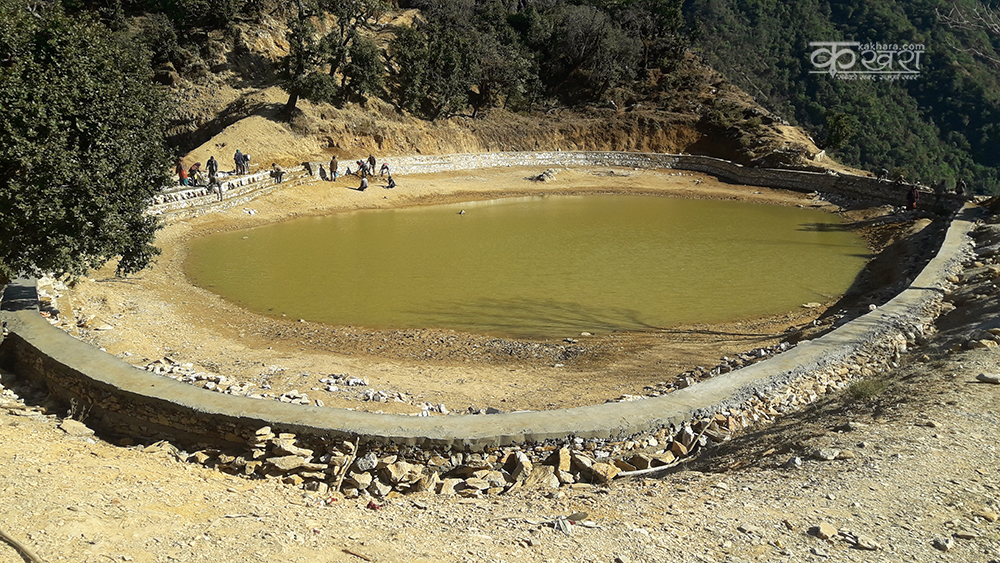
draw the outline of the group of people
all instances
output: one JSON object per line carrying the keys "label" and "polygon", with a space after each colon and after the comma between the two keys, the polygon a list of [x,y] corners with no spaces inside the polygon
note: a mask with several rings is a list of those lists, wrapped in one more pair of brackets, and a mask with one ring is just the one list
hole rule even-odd
{"label": "group of people", "polygon": [[[219,194],[219,199],[222,200],[222,191],[218,176],[219,172],[219,163],[212,155],[207,162],[207,180],[202,169],[202,164],[198,162],[186,168],[181,159],[177,160],[175,171],[179,177],[179,186],[206,186]],[[377,164],[376,158],[371,153],[368,158],[356,161],[357,170],[352,173],[350,165],[346,167],[345,175],[353,175],[358,176],[362,179],[357,191],[365,191],[369,185],[369,177],[374,175],[374,171]],[[329,171],[320,163],[318,174],[323,181],[337,181],[339,174],[339,164],[336,156],[333,156],[329,164]],[[250,157],[238,149],[234,155],[235,169],[234,173],[238,175],[249,174]],[[378,173],[380,177],[387,177],[388,182],[385,188],[392,189],[396,187],[396,182],[392,176],[389,164],[383,161]],[[281,183],[286,172],[274,162],[269,174],[275,183]],[[309,173],[313,175],[313,169],[309,163],[303,163]]]}
{"label": "group of people", "polygon": [[[370,154],[368,158],[356,161],[357,168],[352,172],[350,164],[346,167],[344,175],[354,175],[360,177],[361,181],[357,191],[365,191],[369,185],[368,177],[373,176],[377,161],[374,155]],[[322,181],[336,181],[339,176],[339,163],[337,157],[333,156],[329,163],[329,170],[320,163],[318,173]],[[391,170],[387,162],[383,162],[379,171],[379,177],[388,177],[388,182],[385,189],[392,189],[396,187],[396,183],[391,174]],[[313,173],[312,166],[308,162],[303,164],[311,176]]]}
{"label": "group of people", "polygon": [[181,159],[177,160],[175,171],[178,175],[180,186],[211,186],[218,183],[218,163],[213,155],[207,162],[207,179],[202,169],[202,162],[196,162],[188,168],[185,167]]}
{"label": "group of people", "polygon": [[[917,210],[917,206],[921,193],[920,188],[922,187],[918,179],[911,185],[906,197],[906,210]],[[933,191],[935,195],[934,208],[940,209],[942,199],[949,191],[945,180],[941,180],[933,186]],[[967,195],[968,185],[964,179],[959,179],[956,185],[953,194],[963,198]],[[902,186],[905,180],[901,174],[894,182],[897,185]]]}
{"label": "group of people", "polygon": [[[361,182],[358,189],[360,191],[365,191],[369,186],[368,176],[374,176],[374,172],[377,162],[374,156],[370,154],[367,160],[357,160],[358,169],[357,173],[361,178]],[[379,177],[388,177],[388,182],[385,188],[392,189],[396,187],[396,183],[392,176],[388,163],[383,162],[379,172]],[[350,174],[350,170],[348,167],[348,174]]]}
{"label": "group of people", "polygon": [[234,154],[235,172],[238,175],[245,175],[250,173],[250,156],[241,152],[238,148]]}

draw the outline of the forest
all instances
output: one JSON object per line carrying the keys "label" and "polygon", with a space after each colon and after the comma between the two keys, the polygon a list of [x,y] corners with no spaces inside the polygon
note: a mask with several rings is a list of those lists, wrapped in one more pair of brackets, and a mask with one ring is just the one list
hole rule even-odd
{"label": "forest", "polygon": [[[62,0],[68,14],[90,12],[112,31],[127,33],[146,46],[154,67],[168,64],[186,78],[212,72],[204,63],[208,34],[271,19],[284,23],[289,55],[261,72],[258,81],[282,84],[289,94],[285,114],[293,114],[299,98],[342,105],[379,98],[412,115],[429,120],[479,113],[494,107],[526,113],[560,106],[643,103],[643,107],[672,111],[669,92],[682,80],[678,71],[686,51],[696,54],[766,108],[808,131],[819,146],[846,164],[930,184],[942,180],[953,186],[961,177],[979,193],[1000,193],[1000,84],[1000,10],[972,0],[861,1],[682,0],[399,0],[393,3],[372,0]],[[925,46],[918,74],[909,80],[847,80],[812,71],[810,42],[849,41]],[[408,25],[388,26],[388,13],[417,8],[421,14]]]}
{"label": "forest", "polygon": [[[943,179],[951,185],[961,177],[979,193],[1000,193],[1000,22],[999,9],[974,1],[917,0],[910,2],[864,1],[860,0],[783,2],[763,0],[692,0],[684,5],[685,17],[701,31],[694,48],[706,61],[764,106],[809,131],[820,145],[843,162],[877,172],[884,168],[894,175],[929,184]],[[910,80],[843,80],[812,71],[810,42],[848,41],[897,45],[919,44],[924,46],[919,75]]]}

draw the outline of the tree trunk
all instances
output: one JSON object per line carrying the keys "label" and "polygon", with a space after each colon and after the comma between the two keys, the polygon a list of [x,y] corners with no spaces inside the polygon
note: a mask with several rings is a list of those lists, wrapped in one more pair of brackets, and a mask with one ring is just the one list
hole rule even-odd
{"label": "tree trunk", "polygon": [[296,109],[297,103],[301,93],[300,89],[296,87],[289,92],[289,97],[281,113],[286,120],[290,120],[293,114]]}

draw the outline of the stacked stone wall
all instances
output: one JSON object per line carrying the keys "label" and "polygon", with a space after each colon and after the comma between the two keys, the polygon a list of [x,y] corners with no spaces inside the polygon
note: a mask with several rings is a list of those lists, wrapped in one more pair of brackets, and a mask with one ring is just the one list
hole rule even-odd
{"label": "stacked stone wall", "polygon": [[[748,167],[726,160],[700,155],[617,152],[552,151],[548,152],[514,152],[390,157],[386,159],[393,173],[399,175],[447,172],[488,168],[519,167],[585,167],[600,166],[642,169],[671,169],[702,172],[733,183],[806,192],[817,192],[860,201],[899,206],[905,205],[907,194],[913,186],[905,183],[881,182],[875,178],[834,172]],[[215,194],[208,193],[207,188],[173,189],[156,198],[150,208],[150,213],[165,215],[186,216],[227,209],[269,192],[277,187],[270,180],[266,171],[224,182],[224,199],[220,202]],[[917,207],[928,211],[958,210],[964,202],[964,198],[951,194],[943,195],[939,202],[931,191],[923,187]],[[298,167],[288,171],[298,177],[306,175],[304,168]],[[353,162],[348,157],[343,162]]]}

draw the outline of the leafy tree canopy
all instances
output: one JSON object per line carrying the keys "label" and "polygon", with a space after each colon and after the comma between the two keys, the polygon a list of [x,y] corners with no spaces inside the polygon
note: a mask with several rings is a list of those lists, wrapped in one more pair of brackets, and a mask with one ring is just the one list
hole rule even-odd
{"label": "leafy tree canopy", "polygon": [[[1000,25],[1000,10],[974,0],[921,0],[910,2],[801,0],[797,2],[734,0],[693,0],[686,4],[687,16],[701,25],[702,33],[696,45],[708,62],[764,105],[807,129],[820,144],[846,163],[876,171],[884,168],[927,183],[943,179],[953,183],[963,177],[980,193],[1000,193]],[[919,76],[914,80],[878,81],[833,79],[829,75],[812,73],[810,41],[852,41],[902,45],[910,43],[925,45]]]}
{"label": "leafy tree canopy", "polygon": [[59,3],[27,3],[14,0],[0,0],[0,129],[0,249],[0,273],[7,275],[46,272],[80,274],[117,257],[119,274],[138,272],[159,252],[151,244],[158,220],[144,214],[152,196],[166,184],[169,163],[162,139],[166,123],[164,97],[152,87],[148,55],[86,14],[68,17]]}

